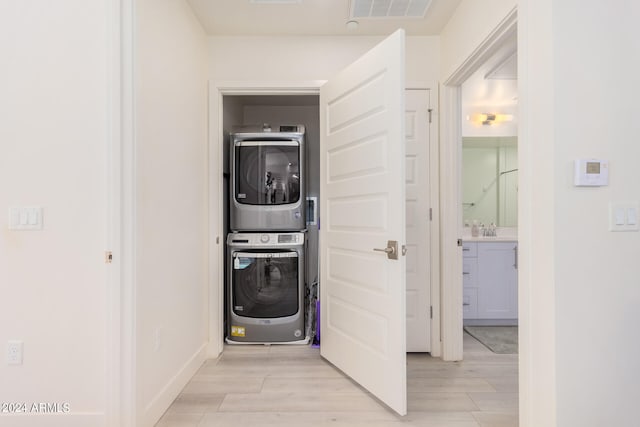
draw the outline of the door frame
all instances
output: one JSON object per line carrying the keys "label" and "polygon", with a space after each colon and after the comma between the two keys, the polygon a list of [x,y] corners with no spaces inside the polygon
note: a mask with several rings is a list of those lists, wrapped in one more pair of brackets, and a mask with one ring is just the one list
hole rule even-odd
{"label": "door frame", "polygon": [[463,360],[463,325],[462,304],[463,300],[462,271],[462,247],[457,244],[462,235],[461,182],[461,125],[462,115],[461,86],[502,44],[507,39],[517,33],[517,8],[514,8],[451,75],[446,78],[441,88],[441,108],[445,113],[441,115],[441,129],[440,150],[441,158],[440,169],[445,170],[457,171],[452,174],[442,174],[441,179],[441,189],[442,193],[441,206],[442,269],[441,273],[442,285],[442,355],[444,360],[451,361]]}
{"label": "door frame", "polygon": [[[226,236],[224,235],[223,208],[224,181],[222,175],[224,158],[223,153],[224,142],[223,127],[223,97],[233,95],[319,95],[320,87],[326,82],[322,80],[301,82],[257,82],[253,81],[209,82],[209,134],[208,143],[209,153],[208,164],[210,193],[209,198],[209,251],[210,257],[209,264],[209,342],[207,350],[208,357],[216,358],[222,353],[224,344],[224,312],[223,308],[224,300],[224,257]],[[211,197],[217,193],[218,197]]]}
{"label": "door frame", "polygon": [[[320,88],[327,80],[277,82],[261,81],[209,81],[209,88],[209,189],[215,189],[220,196],[223,194],[223,181],[221,172],[223,168],[223,97],[233,95],[319,95]],[[432,122],[429,127],[430,145],[430,201],[433,211],[431,249],[431,294],[433,310],[433,317],[431,321],[431,356],[441,357],[441,297],[440,274],[440,202],[439,146],[438,142],[438,86],[436,82],[421,82],[407,82],[406,89],[424,89],[432,91],[430,101],[432,111]],[[218,357],[223,351],[224,333],[222,329],[224,313],[220,302],[224,303],[224,250],[225,240],[222,214],[223,206],[222,197],[209,197],[209,247],[210,251],[209,286],[209,343],[207,351],[208,357]]]}
{"label": "door frame", "polygon": [[108,2],[107,17],[107,48],[106,87],[105,91],[108,126],[106,140],[106,207],[105,218],[106,222],[105,251],[110,251],[113,257],[111,263],[105,258],[106,291],[105,295],[106,301],[105,408],[106,426],[134,427],[137,423],[136,350],[136,315],[135,296],[136,292],[135,267],[135,210],[136,204],[135,183],[135,129],[134,120],[135,94],[134,90],[135,74],[134,66],[135,0],[122,0],[118,2]]}

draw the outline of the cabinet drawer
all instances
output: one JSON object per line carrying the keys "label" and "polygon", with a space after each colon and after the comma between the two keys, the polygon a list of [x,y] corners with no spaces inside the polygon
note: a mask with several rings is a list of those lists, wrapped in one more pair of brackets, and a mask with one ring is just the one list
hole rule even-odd
{"label": "cabinet drawer", "polygon": [[462,249],[463,253],[463,257],[467,258],[468,257],[476,257],[477,255],[477,243],[473,242],[463,242],[463,246]]}
{"label": "cabinet drawer", "polygon": [[477,286],[478,281],[477,268],[477,258],[463,258],[462,264],[463,278],[463,287],[473,287]]}
{"label": "cabinet drawer", "polygon": [[463,291],[463,319],[474,319],[478,318],[478,288],[465,288]]}

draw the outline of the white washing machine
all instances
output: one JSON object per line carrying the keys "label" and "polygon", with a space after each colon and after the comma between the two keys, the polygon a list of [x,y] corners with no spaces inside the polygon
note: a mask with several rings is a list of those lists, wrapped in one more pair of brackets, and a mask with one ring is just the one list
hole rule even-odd
{"label": "white washing machine", "polygon": [[228,343],[289,343],[304,344],[308,342],[305,332],[305,312],[304,308],[305,296],[305,262],[304,258],[305,236],[303,232],[279,233],[266,233],[229,233],[227,240],[228,269],[227,286],[227,324],[226,339]]}

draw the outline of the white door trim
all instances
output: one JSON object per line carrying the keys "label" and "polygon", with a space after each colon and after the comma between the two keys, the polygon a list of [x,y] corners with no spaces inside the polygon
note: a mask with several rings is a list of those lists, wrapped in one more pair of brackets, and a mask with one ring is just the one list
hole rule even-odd
{"label": "white door trim", "polygon": [[452,74],[446,78],[441,89],[442,99],[442,110],[447,113],[442,115],[440,149],[440,171],[457,171],[453,173],[445,173],[441,175],[441,207],[442,269],[441,273],[442,287],[442,356],[444,360],[462,360],[463,354],[462,291],[462,254],[457,242],[462,237],[461,180],[460,176],[461,154],[461,106],[460,87],[496,50],[503,42],[517,31],[517,10],[515,7],[490,34]]}
{"label": "white door trim", "polygon": [[431,321],[431,357],[442,357],[441,298],[442,291],[441,282],[441,254],[440,250],[441,246],[440,201],[440,165],[438,137],[439,133],[439,85],[433,81],[429,86],[430,93],[429,100],[429,107],[431,111],[431,120],[429,124],[429,167],[430,175],[429,179],[430,191],[431,220],[430,227],[430,260],[431,304],[433,311]]}
{"label": "white door trim", "polygon": [[[319,89],[326,81],[286,82],[249,81],[209,82],[209,122],[210,126],[209,139],[209,189],[217,189],[217,194],[222,195],[224,182],[221,173],[224,169],[223,142],[223,95],[319,95]],[[209,343],[207,351],[208,357],[217,357],[222,353],[224,342],[224,333],[222,329],[224,312],[223,308],[224,296],[224,256],[225,240],[223,219],[221,213],[223,208],[222,197],[210,197],[209,204],[209,245],[210,251],[209,286]]]}
{"label": "white door trim", "polygon": [[136,359],[135,330],[135,170],[134,103],[134,0],[123,0],[119,2],[108,2],[107,26],[108,30],[107,85],[107,97],[108,131],[105,154],[107,158],[106,219],[106,250],[113,252],[113,262],[105,266],[107,287],[106,298],[107,309],[106,330],[106,426],[132,427],[136,425],[136,380],[135,363]]}

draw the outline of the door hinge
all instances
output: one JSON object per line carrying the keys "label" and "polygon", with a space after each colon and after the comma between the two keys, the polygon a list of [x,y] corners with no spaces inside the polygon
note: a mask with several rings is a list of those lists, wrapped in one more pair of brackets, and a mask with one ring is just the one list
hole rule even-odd
{"label": "door hinge", "polygon": [[432,221],[433,219],[433,212],[432,208],[429,208],[429,220]]}
{"label": "door hinge", "polygon": [[433,319],[433,306],[430,306],[430,319]]}
{"label": "door hinge", "polygon": [[428,122],[431,123],[432,123],[432,115],[433,109],[429,108],[428,111]]}
{"label": "door hinge", "polygon": [[113,256],[112,251],[105,251],[105,263],[107,264],[111,264],[113,260]]}

